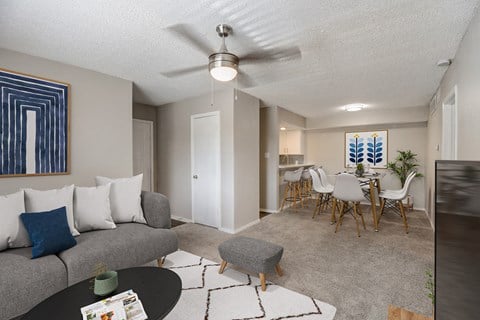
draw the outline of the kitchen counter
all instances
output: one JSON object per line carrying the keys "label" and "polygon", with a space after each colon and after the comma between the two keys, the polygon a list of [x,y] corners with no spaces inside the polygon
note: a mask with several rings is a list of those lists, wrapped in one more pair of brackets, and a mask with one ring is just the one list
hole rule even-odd
{"label": "kitchen counter", "polygon": [[314,166],[315,166],[315,164],[309,163],[305,163],[303,164],[295,164],[283,165],[279,165],[279,170],[292,169],[296,169],[301,167],[308,168]]}

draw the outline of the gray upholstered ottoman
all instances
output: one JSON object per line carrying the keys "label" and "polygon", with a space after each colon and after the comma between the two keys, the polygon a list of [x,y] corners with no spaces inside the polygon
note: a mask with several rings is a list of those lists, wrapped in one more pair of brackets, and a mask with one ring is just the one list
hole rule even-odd
{"label": "gray upholstered ottoman", "polygon": [[283,247],[266,241],[240,236],[225,241],[219,245],[219,252],[223,261],[219,270],[219,273],[223,273],[227,263],[231,263],[251,271],[258,273],[261,281],[262,291],[265,291],[266,287],[265,280],[265,274],[272,272],[275,270],[279,276],[282,276],[282,271],[279,265],[279,262],[283,253]]}

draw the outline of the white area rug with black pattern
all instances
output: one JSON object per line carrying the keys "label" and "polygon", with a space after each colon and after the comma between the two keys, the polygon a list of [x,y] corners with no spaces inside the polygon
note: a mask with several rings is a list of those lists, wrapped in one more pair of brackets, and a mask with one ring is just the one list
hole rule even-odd
{"label": "white area rug with black pattern", "polygon": [[329,320],[334,318],[337,309],[331,305],[284,288],[267,281],[267,290],[262,293],[259,279],[227,267],[223,274],[218,274],[219,264],[181,250],[167,256],[165,261],[164,267],[176,272],[182,280],[182,292],[178,303],[165,319],[172,320],[191,320],[200,319],[219,320],[240,319],[244,320],[253,319],[290,319]]}

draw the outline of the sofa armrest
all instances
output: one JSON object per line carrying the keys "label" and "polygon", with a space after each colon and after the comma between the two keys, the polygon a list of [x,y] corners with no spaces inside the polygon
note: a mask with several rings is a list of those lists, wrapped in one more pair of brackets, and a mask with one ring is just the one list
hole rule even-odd
{"label": "sofa armrest", "polygon": [[154,228],[162,228],[169,229],[171,226],[171,218],[169,201],[167,197],[159,193],[142,191],[141,196],[141,202],[144,215],[148,225]]}

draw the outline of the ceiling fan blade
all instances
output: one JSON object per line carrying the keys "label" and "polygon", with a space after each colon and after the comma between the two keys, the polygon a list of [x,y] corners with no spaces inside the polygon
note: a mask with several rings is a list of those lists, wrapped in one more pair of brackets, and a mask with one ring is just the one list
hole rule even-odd
{"label": "ceiling fan blade", "polygon": [[187,75],[193,73],[203,70],[207,70],[207,67],[204,65],[199,65],[201,66],[197,66],[180,69],[175,70],[166,72],[161,72],[162,75],[169,78],[179,77]]}
{"label": "ceiling fan blade", "polygon": [[237,76],[237,82],[241,88],[250,88],[255,87],[258,85],[256,81],[255,81],[248,75],[244,72],[240,70]]}
{"label": "ceiling fan blade", "polygon": [[192,45],[198,50],[204,54],[208,56],[214,52],[208,45],[201,40],[202,36],[196,32],[194,30],[192,27],[186,24],[176,24],[165,28],[169,31],[175,34],[184,39]]}
{"label": "ceiling fan blade", "polygon": [[301,59],[302,55],[301,50],[296,46],[294,47],[283,48],[276,49],[266,50],[258,52],[247,54],[243,56],[239,57],[242,65],[252,64],[256,64],[274,62],[289,61],[294,60]]}

